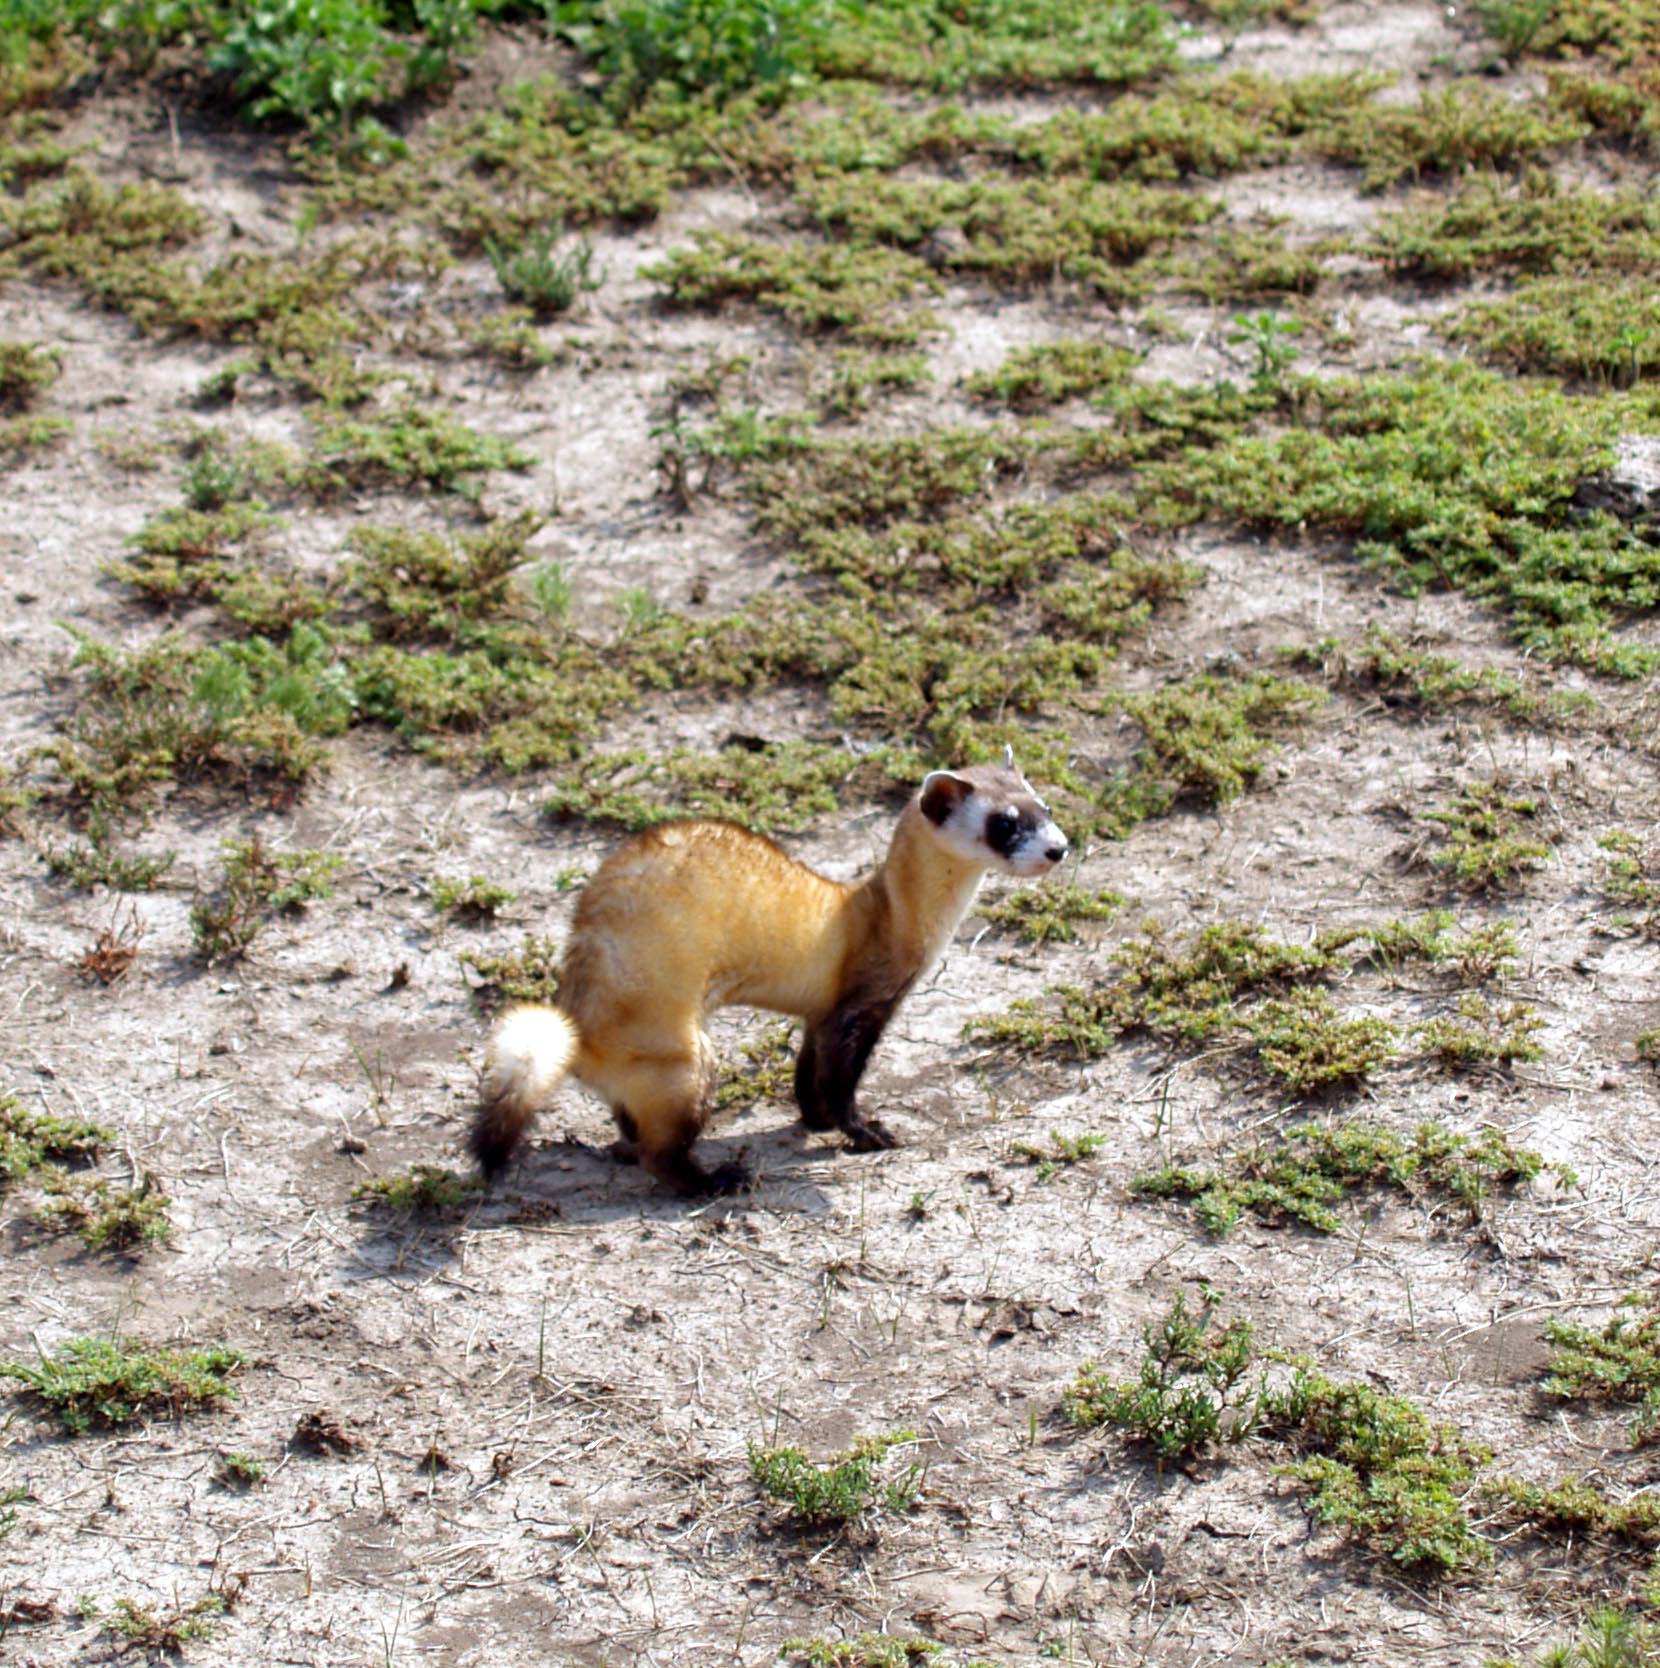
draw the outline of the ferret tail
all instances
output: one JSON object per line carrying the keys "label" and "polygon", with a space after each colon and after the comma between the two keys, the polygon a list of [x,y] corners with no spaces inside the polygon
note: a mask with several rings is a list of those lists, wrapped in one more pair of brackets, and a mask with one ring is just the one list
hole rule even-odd
{"label": "ferret tail", "polygon": [[498,1021],[488,1041],[480,1103],[467,1144],[487,1178],[502,1172],[538,1110],[547,1102],[570,1067],[580,1043],[575,1024],[557,1008],[525,1004],[508,1010]]}

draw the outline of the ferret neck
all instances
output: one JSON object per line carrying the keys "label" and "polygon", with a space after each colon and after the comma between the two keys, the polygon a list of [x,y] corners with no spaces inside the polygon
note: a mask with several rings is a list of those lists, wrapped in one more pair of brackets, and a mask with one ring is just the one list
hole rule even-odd
{"label": "ferret neck", "polygon": [[902,814],[885,861],[871,878],[872,887],[880,890],[888,906],[897,955],[916,977],[938,957],[970,906],[986,867],[955,856],[929,837],[920,809],[913,801]]}

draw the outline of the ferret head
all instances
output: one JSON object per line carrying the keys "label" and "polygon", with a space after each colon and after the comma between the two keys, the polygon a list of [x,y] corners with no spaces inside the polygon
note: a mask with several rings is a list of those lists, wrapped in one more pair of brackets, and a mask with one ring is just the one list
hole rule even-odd
{"label": "ferret head", "polygon": [[977,766],[955,771],[936,771],[924,778],[918,801],[921,811],[947,849],[960,859],[1026,878],[1046,873],[1066,856],[1068,839],[1054,822],[1049,809],[1016,767],[1009,749],[1003,766]]}

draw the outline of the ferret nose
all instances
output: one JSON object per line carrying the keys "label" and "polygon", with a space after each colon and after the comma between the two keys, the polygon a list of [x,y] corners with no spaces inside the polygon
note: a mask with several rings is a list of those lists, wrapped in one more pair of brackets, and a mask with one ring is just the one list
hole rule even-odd
{"label": "ferret nose", "polygon": [[1045,856],[1051,864],[1059,863],[1067,854],[1068,846],[1064,839],[1060,839],[1045,848]]}

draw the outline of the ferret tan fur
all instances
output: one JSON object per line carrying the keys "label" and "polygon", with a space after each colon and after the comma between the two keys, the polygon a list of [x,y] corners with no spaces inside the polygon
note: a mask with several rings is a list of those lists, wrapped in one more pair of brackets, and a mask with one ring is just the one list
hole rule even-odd
{"label": "ferret tan fur", "polygon": [[859,1111],[854,1093],[869,1055],[901,999],[944,948],[988,867],[1029,875],[1046,872],[1065,854],[1066,840],[1011,760],[1008,766],[933,773],[902,812],[883,865],[858,884],[833,881],[791,858],[771,840],[722,821],[667,823],[631,838],[601,865],[580,898],[561,974],[558,1008],[523,1006],[504,1014],[489,1040],[481,1104],[469,1145],[488,1175],[502,1170],[533,1118],[568,1071],[608,1103],[624,1136],[618,1148],[683,1195],[732,1190],[748,1178],[737,1164],[706,1171],[690,1152],[711,1110],[717,1063],[703,1023],[713,1009],[738,1003],[803,1017],[806,1028],[794,1082],[801,1115],[810,1128],[838,1128],[862,1151],[896,1144],[887,1128]]}

